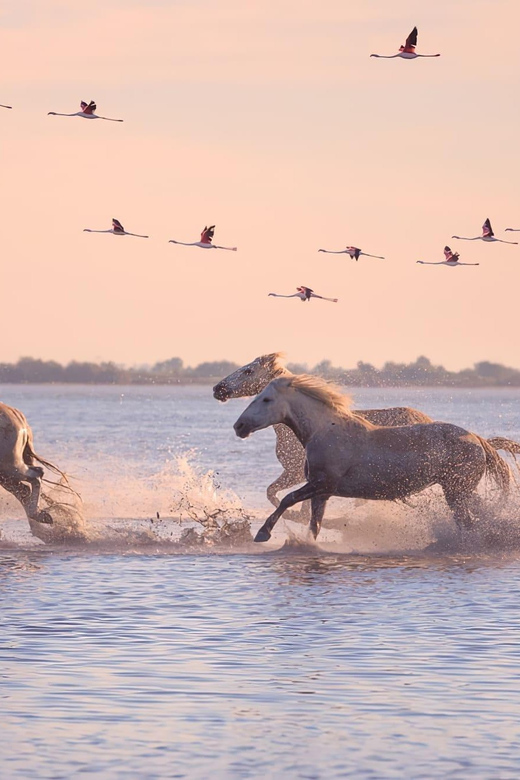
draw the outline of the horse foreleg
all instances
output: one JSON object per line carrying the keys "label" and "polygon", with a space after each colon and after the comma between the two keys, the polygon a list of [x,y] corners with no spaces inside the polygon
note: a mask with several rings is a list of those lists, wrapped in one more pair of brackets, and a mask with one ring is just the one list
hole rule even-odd
{"label": "horse foreleg", "polygon": [[302,501],[309,499],[316,495],[326,492],[321,484],[313,483],[308,483],[297,490],[288,494],[284,497],[275,511],[271,514],[257,533],[254,540],[256,542],[263,542],[270,540],[272,529],[278,520],[287,509]]}

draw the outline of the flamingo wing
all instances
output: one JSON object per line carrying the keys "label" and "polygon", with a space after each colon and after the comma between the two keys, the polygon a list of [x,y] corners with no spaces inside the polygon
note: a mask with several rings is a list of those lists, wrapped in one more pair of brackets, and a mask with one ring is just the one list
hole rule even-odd
{"label": "flamingo wing", "polygon": [[214,234],[215,225],[211,226],[205,226],[205,227],[201,234],[201,243],[206,243],[211,244]]}
{"label": "flamingo wing", "polygon": [[125,232],[124,228],[120,222],[120,221],[114,218],[112,220],[112,227],[114,232],[117,233],[123,233]]}
{"label": "flamingo wing", "polygon": [[482,227],[482,228],[483,234],[482,232],[483,237],[493,237],[494,235],[489,218],[487,218],[484,223]]}
{"label": "flamingo wing", "polygon": [[89,104],[85,103],[87,102],[81,101],[80,105],[83,113],[91,115],[95,111],[97,107],[95,102],[91,100]]}
{"label": "flamingo wing", "polygon": [[418,32],[415,26],[412,31],[409,35],[406,40],[405,45],[400,47],[400,52],[412,54],[415,52],[415,48],[417,43],[417,38]]}

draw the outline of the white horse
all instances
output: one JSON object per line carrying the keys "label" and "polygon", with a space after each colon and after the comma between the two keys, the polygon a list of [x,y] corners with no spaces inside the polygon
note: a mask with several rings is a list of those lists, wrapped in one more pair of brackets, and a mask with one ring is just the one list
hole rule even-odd
{"label": "white horse", "polygon": [[480,505],[475,490],[483,476],[488,474],[503,493],[509,489],[511,478],[509,467],[486,440],[455,425],[435,422],[390,428],[375,425],[350,411],[349,401],[341,391],[318,377],[301,375],[273,380],[249,405],[233,426],[238,437],[245,438],[253,432],[282,422],[289,426],[305,448],[307,484],[286,496],[257,533],[255,541],[267,541],[275,524],[285,510],[302,501],[311,499],[312,514],[310,527],[315,539],[319,532],[327,501],[332,496],[373,500],[394,500],[403,499],[438,483],[459,527],[472,527],[473,521],[471,509]]}
{"label": "white horse", "polygon": [[[283,353],[277,352],[261,356],[233,372],[214,386],[213,394],[216,399],[222,402],[235,398],[257,395],[276,377],[295,377],[285,366]],[[281,475],[267,487],[267,498],[276,508],[279,504],[278,492],[295,486],[305,481],[304,467],[305,463],[305,451],[292,430],[284,424],[275,424],[274,428],[276,437],[276,456],[283,468]],[[432,422],[432,418],[418,410],[406,407],[395,407],[386,409],[356,410],[355,414],[375,424],[390,427]],[[488,441],[496,449],[506,449],[511,455],[520,454],[520,444],[504,438],[496,438]],[[307,505],[303,504],[300,519],[308,519]]]}
{"label": "white horse", "polygon": [[34,521],[45,524],[53,524],[53,519],[49,512],[39,509],[41,486],[44,470],[41,466],[36,465],[36,462],[59,474],[66,483],[66,475],[52,464],[36,455],[33,448],[33,437],[31,429],[23,413],[0,402],[0,486],[14,495],[22,505],[26,513],[29,522]]}

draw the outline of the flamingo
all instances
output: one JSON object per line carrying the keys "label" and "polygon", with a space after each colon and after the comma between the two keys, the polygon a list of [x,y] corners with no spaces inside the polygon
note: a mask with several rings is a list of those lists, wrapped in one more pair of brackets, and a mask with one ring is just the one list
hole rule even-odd
{"label": "flamingo", "polygon": [[277,297],[290,298],[295,297],[299,298],[302,302],[309,301],[312,297],[336,303],[338,302],[338,298],[328,298],[318,295],[310,288],[304,286],[300,286],[296,288],[297,292],[291,295],[285,295],[274,293],[269,293],[268,296]]}
{"label": "flamingo", "polygon": [[103,233],[110,233],[114,235],[126,235],[145,238],[150,238],[146,235],[134,234],[126,231],[122,225],[115,217],[112,221],[112,228],[108,230],[102,230],[84,229],[83,233],[84,232]]}
{"label": "flamingo", "polygon": [[336,251],[323,249],[319,249],[318,252],[338,254],[346,253],[353,259],[358,260],[360,256],[366,256],[379,259],[385,259],[384,257],[372,255],[364,252],[359,248],[351,246],[345,248],[347,249]]}
{"label": "flamingo", "polygon": [[4,105],[5,104],[0,104],[0,107],[3,108],[8,109],[12,109],[12,106]]}
{"label": "flamingo", "polygon": [[440,56],[440,54],[425,55],[416,53],[415,50],[417,43],[418,32],[417,27],[414,27],[412,31],[407,38],[404,46],[400,46],[399,52],[393,55],[387,55],[371,54],[370,57],[385,58],[394,58],[398,57],[406,59],[414,59],[420,57],[424,57],[431,58]]}
{"label": "flamingo", "polygon": [[113,119],[97,115],[94,113],[97,107],[95,102],[91,100],[88,104],[82,100],[80,104],[81,108],[81,111],[70,114],[66,114],[55,112],[48,112],[49,115],[72,117],[77,116],[90,119],[100,119],[108,121],[121,122],[125,120],[119,119]]}
{"label": "flamingo", "polygon": [[475,237],[465,237],[453,236],[451,237],[460,240],[482,240],[488,242],[500,242],[504,243],[517,245],[517,242],[508,241],[496,238],[494,235],[489,218],[487,218],[484,223],[482,227],[482,235]]}
{"label": "flamingo", "polygon": [[453,267],[460,266],[478,266],[480,263],[461,263],[459,260],[459,253],[455,252],[452,252],[449,246],[445,246],[444,250],[445,260],[437,262],[430,262],[418,260],[417,263],[422,264],[445,265]]}
{"label": "flamingo", "polygon": [[170,240],[169,243],[187,246],[195,246],[206,249],[218,249],[230,251],[237,251],[237,247],[228,247],[213,245],[212,241],[214,234],[215,225],[211,226],[205,226],[201,234],[200,241],[190,243],[182,242],[174,240]]}

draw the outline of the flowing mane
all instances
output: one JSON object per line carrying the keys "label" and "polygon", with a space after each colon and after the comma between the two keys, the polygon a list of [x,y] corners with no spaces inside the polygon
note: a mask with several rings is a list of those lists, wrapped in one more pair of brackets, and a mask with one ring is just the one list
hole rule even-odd
{"label": "flowing mane", "polygon": [[281,351],[264,355],[258,358],[262,365],[269,369],[275,375],[279,373],[287,371],[285,364],[286,362],[286,353]]}
{"label": "flowing mane", "polygon": [[289,382],[289,386],[301,392],[301,393],[322,403],[337,413],[351,415],[350,408],[352,400],[349,396],[344,394],[338,386],[331,383],[318,376],[313,376],[305,374],[291,376]]}

